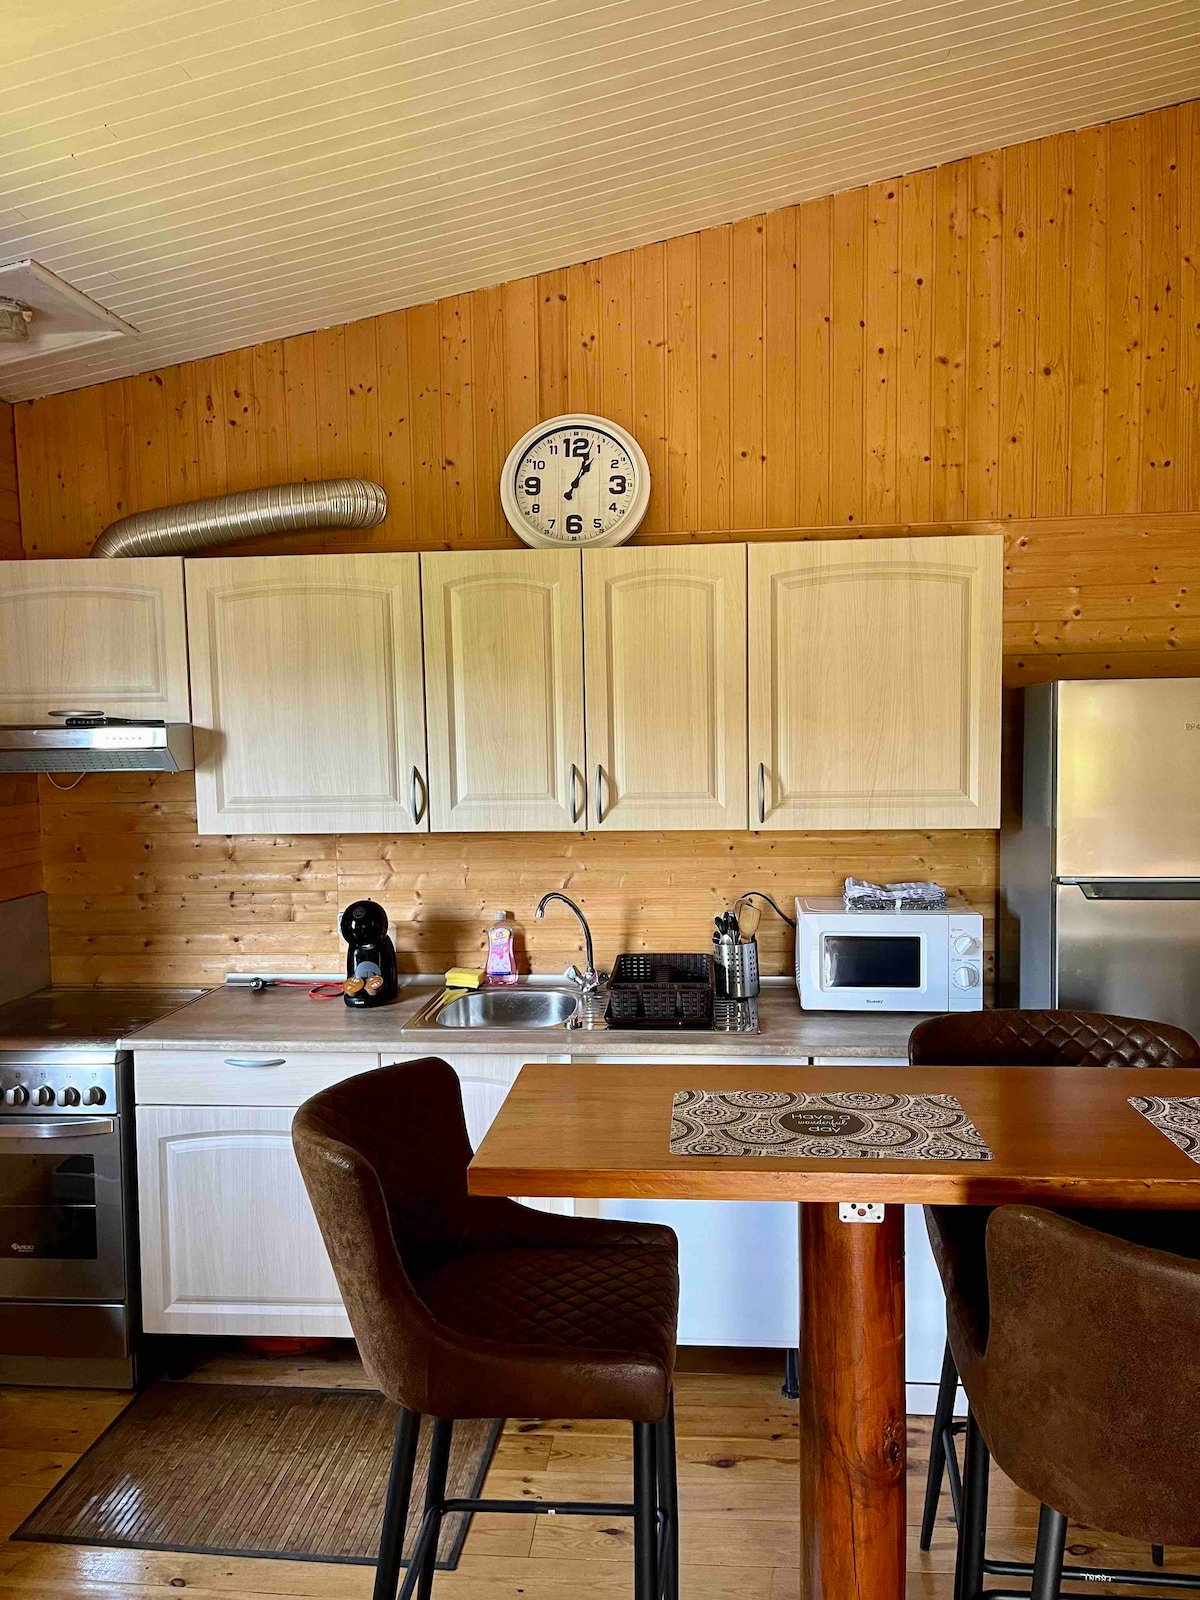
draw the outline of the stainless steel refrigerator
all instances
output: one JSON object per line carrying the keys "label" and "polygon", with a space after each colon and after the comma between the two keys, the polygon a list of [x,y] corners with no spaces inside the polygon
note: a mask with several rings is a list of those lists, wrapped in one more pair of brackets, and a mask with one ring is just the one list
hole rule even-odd
{"label": "stainless steel refrigerator", "polygon": [[1006,819],[1001,847],[1000,1003],[1100,1011],[1175,1023],[1200,1037],[1200,679],[1059,681],[1025,690],[1020,814]]}

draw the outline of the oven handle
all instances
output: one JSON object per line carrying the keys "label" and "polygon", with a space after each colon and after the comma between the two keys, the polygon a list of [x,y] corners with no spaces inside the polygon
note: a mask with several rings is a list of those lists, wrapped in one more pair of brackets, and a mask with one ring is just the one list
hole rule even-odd
{"label": "oven handle", "polygon": [[51,1122],[27,1122],[7,1121],[0,1124],[0,1139],[45,1138],[58,1138],[96,1136],[115,1133],[116,1127],[114,1120],[109,1118],[73,1118],[65,1117]]}

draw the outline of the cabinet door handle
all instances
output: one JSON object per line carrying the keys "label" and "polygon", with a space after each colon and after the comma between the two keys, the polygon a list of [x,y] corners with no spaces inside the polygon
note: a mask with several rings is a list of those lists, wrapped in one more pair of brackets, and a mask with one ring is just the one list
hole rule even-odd
{"label": "cabinet door handle", "polygon": [[594,788],[594,804],[595,822],[598,826],[603,821],[602,796],[602,768],[598,762],[595,769]]}
{"label": "cabinet door handle", "polygon": [[224,1064],[238,1068],[269,1068],[282,1066],[286,1064],[286,1058],[278,1057],[266,1058],[244,1057],[224,1058]]}
{"label": "cabinet door handle", "polygon": [[414,763],[411,771],[410,780],[410,813],[414,823],[418,823],[422,820],[427,804],[427,790],[418,768]]}
{"label": "cabinet door handle", "polygon": [[568,781],[570,800],[570,818],[573,823],[577,823],[581,818],[583,811],[583,804],[578,800],[581,784],[583,789],[583,799],[586,800],[586,784],[582,774],[576,764],[572,762],[569,769]]}
{"label": "cabinet door handle", "polygon": [[766,801],[765,796],[765,763],[760,761],[758,768],[758,783],[757,787],[758,799],[758,819],[760,824],[765,822]]}

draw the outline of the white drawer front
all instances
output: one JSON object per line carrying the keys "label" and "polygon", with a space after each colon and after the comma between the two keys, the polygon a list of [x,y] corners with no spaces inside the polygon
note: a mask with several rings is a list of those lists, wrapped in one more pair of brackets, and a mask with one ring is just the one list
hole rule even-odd
{"label": "white drawer front", "polygon": [[381,1056],[364,1052],[273,1052],[254,1047],[221,1051],[134,1051],[135,1097],[139,1105],[256,1105],[296,1107],[317,1091],[351,1076],[379,1068]]}

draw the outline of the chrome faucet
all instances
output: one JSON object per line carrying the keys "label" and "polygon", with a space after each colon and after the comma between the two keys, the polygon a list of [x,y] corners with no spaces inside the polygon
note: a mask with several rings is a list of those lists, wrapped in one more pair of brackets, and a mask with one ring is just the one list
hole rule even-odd
{"label": "chrome faucet", "polygon": [[536,906],[535,919],[543,919],[546,906],[553,901],[560,901],[574,913],[582,928],[585,940],[586,969],[581,975],[573,965],[565,975],[579,985],[584,995],[591,995],[607,981],[609,974],[599,973],[595,967],[592,934],[588,923],[583,913],[576,903],[561,893],[556,891],[545,894]]}

